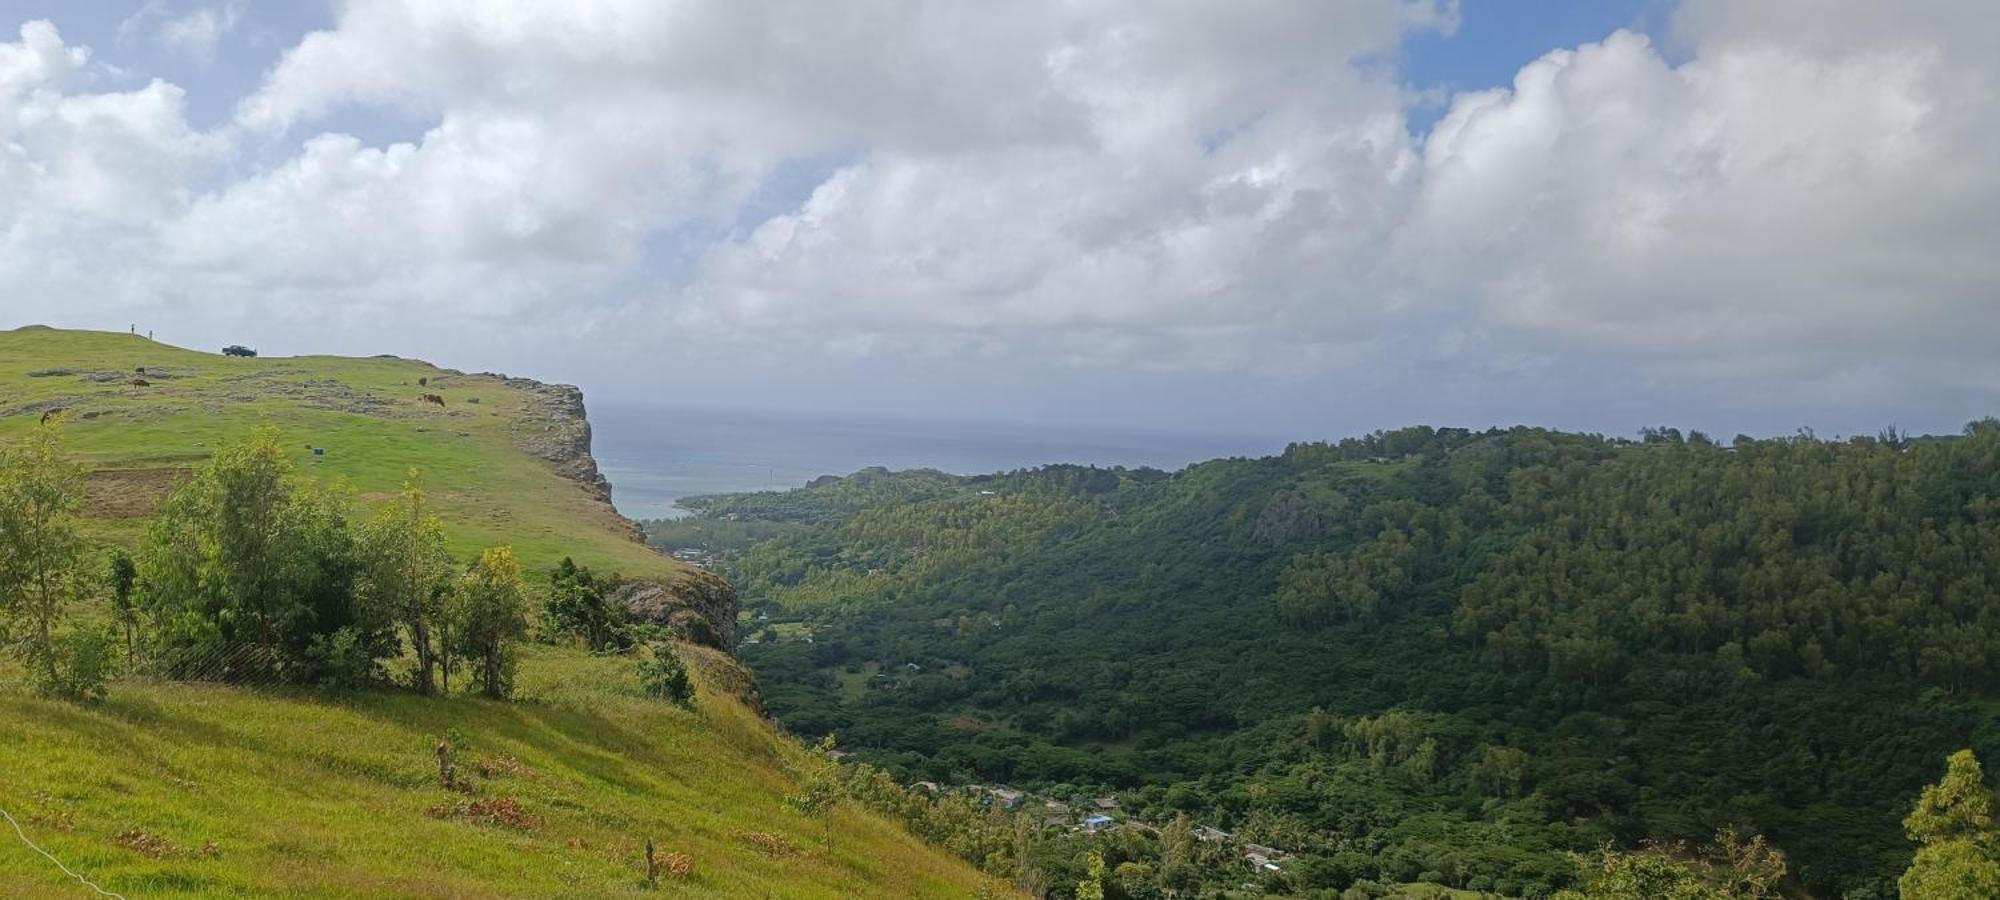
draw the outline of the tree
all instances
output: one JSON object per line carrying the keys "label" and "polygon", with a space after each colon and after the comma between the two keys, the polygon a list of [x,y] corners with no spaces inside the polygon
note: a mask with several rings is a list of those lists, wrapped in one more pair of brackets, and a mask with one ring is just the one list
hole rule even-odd
{"label": "tree", "polygon": [[111,591],[114,613],[124,638],[126,659],[129,665],[136,655],[137,608],[134,603],[134,590],[137,578],[137,565],[131,555],[122,549],[113,549],[107,557],[107,582]]}
{"label": "tree", "polygon": [[627,629],[631,614],[612,597],[617,577],[599,578],[587,567],[578,567],[571,558],[566,557],[550,572],[551,592],[544,605],[544,625],[549,635],[566,635],[581,640],[591,651],[624,650],[632,644]]}
{"label": "tree", "polygon": [[2000,896],[2000,834],[1995,833],[1993,816],[1994,798],[1983,777],[1983,770],[1970,749],[1955,753],[1948,759],[1946,775],[1939,783],[1926,787],[1903,825],[1909,838],[1920,845],[1912,862],[1897,884],[1904,900],[1939,900]]}
{"label": "tree", "polygon": [[1529,756],[1523,751],[1513,747],[1484,746],[1467,774],[1483,794],[1492,797],[1514,798],[1521,795],[1527,779]]}
{"label": "tree", "polygon": [[695,688],[686,668],[669,640],[660,639],[649,642],[647,656],[640,658],[637,664],[638,672],[643,689],[650,696],[669,700],[681,706],[691,708],[695,692]]}
{"label": "tree", "polygon": [[520,567],[510,547],[495,547],[483,551],[461,580],[454,638],[459,652],[473,668],[473,675],[483,695],[497,700],[510,694],[516,661],[514,643],[527,634],[526,606],[520,578]]}
{"label": "tree", "polygon": [[[349,630],[344,652],[383,656],[394,650],[388,624],[354,601],[361,556],[348,526],[345,497],[300,482],[273,429],[265,426],[239,443],[224,447],[197,476],[170,496],[140,557],[137,593],[158,627],[169,670],[184,676],[227,679],[262,678],[298,682],[318,679],[338,632]],[[353,669],[352,659],[338,666]]]}
{"label": "tree", "polygon": [[368,599],[383,618],[400,624],[409,636],[417,661],[412,681],[418,693],[431,694],[436,690],[436,671],[448,664],[439,657],[451,649],[434,633],[443,616],[443,602],[449,582],[451,561],[446,548],[442,520],[427,512],[420,470],[412,468],[398,498],[383,507],[363,531],[362,544],[367,567],[365,582]]}
{"label": "tree", "polygon": [[1076,900],[1105,900],[1105,886],[1106,864],[1103,854],[1097,850],[1090,850],[1087,856],[1086,875],[1078,884],[1076,890]]}
{"label": "tree", "polygon": [[84,587],[81,564],[83,544],[76,527],[76,514],[82,503],[82,471],[66,459],[61,450],[59,424],[43,424],[17,446],[0,449],[0,612],[6,613],[10,630],[21,629],[14,651],[23,659],[39,691],[59,694],[63,659],[53,632]]}
{"label": "tree", "polygon": [[793,775],[800,783],[801,791],[785,796],[786,805],[823,824],[823,842],[830,848],[832,836],[830,818],[831,811],[842,800],[841,772],[834,754],[837,747],[837,737],[829,733],[814,747],[813,751],[793,765]]}
{"label": "tree", "polygon": [[1724,829],[1706,855],[1697,856],[1681,845],[1652,846],[1633,852],[1621,852],[1605,846],[1595,859],[1577,857],[1581,887],[1557,893],[1556,900],[1772,900],[1780,896],[1779,887],[1788,871],[1784,856],[1759,836],[1745,839],[1733,830]]}
{"label": "tree", "polygon": [[1193,822],[1184,814],[1179,814],[1160,830],[1158,880],[1161,886],[1177,894],[1194,888],[1199,884],[1201,867],[1199,844],[1193,833]]}

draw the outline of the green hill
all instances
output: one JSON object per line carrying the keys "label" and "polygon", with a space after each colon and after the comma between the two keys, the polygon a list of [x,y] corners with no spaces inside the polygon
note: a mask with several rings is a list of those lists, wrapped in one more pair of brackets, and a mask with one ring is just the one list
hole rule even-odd
{"label": "green hill", "polygon": [[[1166,472],[1065,466],[978,477],[871,470],[792,491],[697,499],[701,518],[650,524],[655,542],[716,552],[756,618],[743,647],[775,713],[798,734],[836,733],[857,757],[910,779],[989,782],[1067,797],[1118,794],[1126,814],[1159,824],[1180,815],[1295,854],[1285,885],[1338,892],[1353,883],[1422,880],[1516,896],[1542,896],[1578,878],[1568,854],[1653,841],[1706,843],[1727,826],[1766,836],[1789,855],[1792,886],[1816,896],[1890,896],[1912,853],[1900,820],[1952,751],[2000,755],[2000,422],[1984,420],[1949,438],[1714,440],[1663,429],[1634,442],[1524,428],[1483,432],[1419,427]],[[1164,856],[1111,842],[1106,859],[1166,867]]]}
{"label": "green hill", "polygon": [[[635,575],[681,577],[687,570],[631,541],[629,525],[612,510],[588,457],[588,427],[576,390],[488,374],[470,375],[398,358],[235,358],[172,347],[131,335],[30,328],[0,332],[0,440],[32,428],[46,410],[64,410],[69,446],[92,468],[90,517],[107,540],[135,541],[172,482],[205,460],[215,446],[265,422],[279,427],[300,466],[320,480],[346,482],[366,500],[394,493],[411,467],[423,467],[431,499],[446,520],[454,549],[462,552],[499,542],[511,543],[527,567],[545,568],[567,554],[582,563]],[[442,398],[442,405],[421,400],[425,394]]]}
{"label": "green hill", "polygon": [[[975,870],[874,815],[843,805],[819,822],[788,805],[804,753],[755,712],[746,673],[725,651],[685,645],[701,688],[692,711],[643,697],[628,659],[543,646],[526,651],[515,701],[419,697],[390,690],[344,694],[124,679],[95,707],[32,699],[9,668],[0,668],[0,803],[33,843],[106,889],[132,896],[612,896],[639,893],[645,841],[691,870],[662,880],[657,892],[677,896],[969,896],[987,883]],[[614,509],[588,455],[588,428],[576,390],[390,358],[237,359],[164,346],[132,335],[28,328],[0,333],[0,443],[17,437],[60,409],[70,450],[89,467],[86,533],[99,544],[135,546],[165,495],[216,448],[266,424],[277,427],[302,472],[325,483],[346,485],[362,507],[390,496],[412,467],[420,467],[455,554],[506,543],[536,572],[567,556],[599,570],[654,582],[728,638],[734,608],[721,581],[648,550]],[[89,896],[89,891],[0,827],[0,896]],[[442,787],[433,747],[446,740],[463,789]]]}

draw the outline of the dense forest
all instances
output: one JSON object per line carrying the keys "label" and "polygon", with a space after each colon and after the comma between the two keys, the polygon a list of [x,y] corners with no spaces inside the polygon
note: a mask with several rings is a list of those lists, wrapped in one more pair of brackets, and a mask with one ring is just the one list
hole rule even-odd
{"label": "dense forest", "polygon": [[1995,674],[2000,664],[2000,422],[1984,420],[1951,437],[1734,439],[1651,428],[1634,441],[1536,430],[1408,429],[1166,471],[1057,466],[978,477],[869,470],[787,492],[697,498],[692,518],[649,526],[656,544],[709,551],[744,594],[749,620],[743,656],[758,671],[771,711],[797,734],[826,735],[899,782],[998,783],[1055,797],[1112,794],[1132,820],[1213,827],[1292,854],[1283,876],[1296,891],[1422,880],[1516,896],[1543,896],[1579,882],[1581,856],[1608,846],[1708,845],[1720,834],[1762,835],[1786,855],[1786,884],[1821,896],[1892,897],[1913,850],[1902,823],[1912,798],[1954,750],[2000,753]]}

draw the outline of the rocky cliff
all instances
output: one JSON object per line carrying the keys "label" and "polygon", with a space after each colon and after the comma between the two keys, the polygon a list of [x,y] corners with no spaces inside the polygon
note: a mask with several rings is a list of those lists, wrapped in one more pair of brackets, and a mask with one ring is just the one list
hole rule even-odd
{"label": "rocky cliff", "polygon": [[559,473],[576,481],[605,503],[612,503],[611,485],[598,469],[591,452],[591,432],[581,390],[573,385],[543,383],[529,379],[494,375],[507,385],[522,392],[528,399],[527,409],[509,425],[515,441],[523,450],[554,465]]}
{"label": "rocky cliff", "polygon": [[[524,378],[490,374],[527,397],[527,408],[508,427],[518,447],[545,461],[609,507],[612,503],[612,486],[599,470],[591,453],[591,430],[581,390],[573,385],[548,384]],[[690,570],[673,579],[627,581],[620,589],[620,599],[638,620],[673,627],[682,639],[727,651],[734,649],[738,600],[728,581],[705,571]],[[632,540],[643,541],[643,534],[637,523],[618,515]]]}

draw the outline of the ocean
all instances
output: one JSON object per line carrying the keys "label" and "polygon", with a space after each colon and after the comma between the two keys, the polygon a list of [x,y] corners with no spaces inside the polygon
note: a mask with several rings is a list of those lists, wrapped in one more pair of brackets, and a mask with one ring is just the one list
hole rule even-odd
{"label": "ocean", "polygon": [[677,498],[706,494],[789,489],[826,474],[843,475],[874,465],[893,469],[931,468],[958,474],[981,474],[1055,463],[1148,466],[1171,470],[1199,461],[1226,456],[1262,456],[1282,451],[1284,441],[1269,438],[1124,429],[946,421],[877,419],[689,409],[650,409],[592,406],[593,455],[613,486],[614,503],[625,516],[642,519],[678,516]]}

